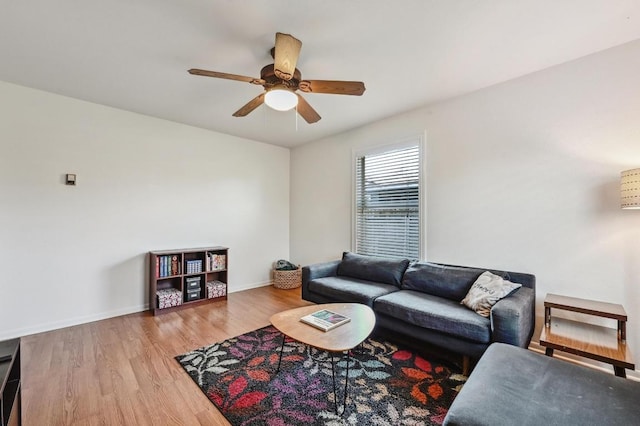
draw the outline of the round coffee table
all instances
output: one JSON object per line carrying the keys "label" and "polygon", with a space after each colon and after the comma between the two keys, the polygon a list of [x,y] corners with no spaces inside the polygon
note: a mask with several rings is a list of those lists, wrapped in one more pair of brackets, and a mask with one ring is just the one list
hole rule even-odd
{"label": "round coffee table", "polygon": [[[274,314],[270,319],[271,324],[283,334],[278,371],[279,372],[285,340],[287,336],[297,341],[321,350],[327,351],[331,353],[335,409],[338,414],[334,362],[334,353],[347,351],[347,362],[343,408],[343,412],[346,407],[347,391],[350,357],[350,350],[362,343],[371,333],[375,326],[375,315],[369,306],[355,303],[331,303],[312,305],[293,309]],[[326,332],[304,323],[300,319],[305,316],[324,309],[330,310],[350,318],[350,321]]]}

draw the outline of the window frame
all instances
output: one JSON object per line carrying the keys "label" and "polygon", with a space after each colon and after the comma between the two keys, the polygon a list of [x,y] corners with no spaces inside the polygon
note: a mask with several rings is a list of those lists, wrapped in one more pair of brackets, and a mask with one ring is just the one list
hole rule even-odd
{"label": "window frame", "polygon": [[357,162],[359,157],[376,155],[395,150],[413,147],[417,146],[419,152],[418,156],[419,168],[419,212],[418,216],[419,220],[419,260],[426,260],[426,231],[427,223],[426,194],[426,152],[425,135],[416,135],[411,137],[391,143],[365,148],[352,150],[351,169],[352,192],[351,207],[351,252],[357,252],[357,221],[356,217],[357,213]]}

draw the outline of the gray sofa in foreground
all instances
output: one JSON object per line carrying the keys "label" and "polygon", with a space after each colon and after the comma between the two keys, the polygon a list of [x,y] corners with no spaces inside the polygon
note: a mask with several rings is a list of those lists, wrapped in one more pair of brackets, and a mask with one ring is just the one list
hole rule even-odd
{"label": "gray sofa in foreground", "polygon": [[640,382],[614,376],[610,373],[574,364],[523,349],[503,344],[495,343],[488,348],[451,406],[444,421],[444,426],[536,426],[540,425],[585,426],[627,426],[640,424]]}
{"label": "gray sofa in foreground", "polygon": [[[470,358],[478,359],[493,341],[527,348],[534,330],[535,314],[535,276],[530,274],[424,262],[411,262],[407,259],[392,259],[358,255],[353,253],[345,252],[342,259],[303,267],[302,274],[302,298],[317,303],[348,302],[362,303],[371,307],[376,315],[376,329],[403,336],[415,343],[424,342],[438,346],[463,355],[463,373],[468,374]],[[496,303],[491,310],[489,318],[483,317],[460,303],[478,277],[487,270],[512,282],[522,284],[522,287]]]}

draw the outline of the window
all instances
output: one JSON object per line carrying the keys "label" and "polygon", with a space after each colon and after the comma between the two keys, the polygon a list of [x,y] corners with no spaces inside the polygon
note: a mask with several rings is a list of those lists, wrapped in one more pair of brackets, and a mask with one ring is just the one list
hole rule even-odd
{"label": "window", "polygon": [[355,183],[354,252],[361,254],[419,259],[421,255],[421,196],[420,185],[421,179],[420,140],[409,143],[355,156]]}

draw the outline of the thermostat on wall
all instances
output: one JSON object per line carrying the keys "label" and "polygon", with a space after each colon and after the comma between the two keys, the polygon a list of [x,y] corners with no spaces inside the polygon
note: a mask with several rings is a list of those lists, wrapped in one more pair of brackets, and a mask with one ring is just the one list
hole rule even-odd
{"label": "thermostat on wall", "polygon": [[76,185],[76,174],[66,174],[66,184],[69,185]]}

